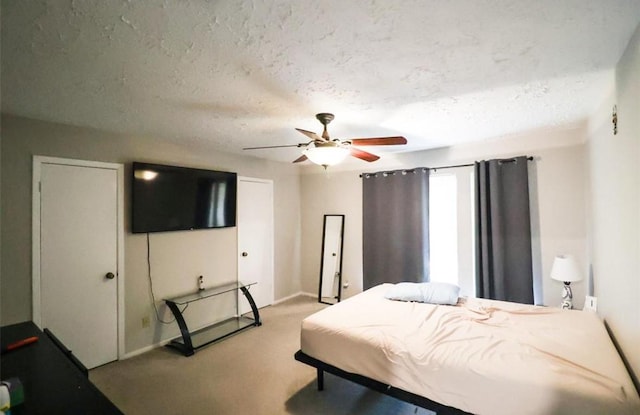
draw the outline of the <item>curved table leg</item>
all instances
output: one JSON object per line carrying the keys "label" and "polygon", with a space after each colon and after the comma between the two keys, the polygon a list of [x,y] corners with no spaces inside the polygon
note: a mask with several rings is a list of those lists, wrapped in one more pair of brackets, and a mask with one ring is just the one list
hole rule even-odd
{"label": "curved table leg", "polygon": [[246,298],[250,305],[253,312],[255,324],[253,325],[259,326],[262,324],[260,318],[258,309],[248,289],[244,286],[240,286],[240,288],[243,294]]}
{"label": "curved table leg", "polygon": [[[184,344],[184,348],[180,347],[185,355],[186,356],[190,356],[194,354],[194,350],[193,345],[191,340],[191,336],[185,321],[180,310],[176,304],[171,301],[165,300],[165,302],[172,312],[180,329]],[[177,347],[181,345],[174,343],[173,345]]]}

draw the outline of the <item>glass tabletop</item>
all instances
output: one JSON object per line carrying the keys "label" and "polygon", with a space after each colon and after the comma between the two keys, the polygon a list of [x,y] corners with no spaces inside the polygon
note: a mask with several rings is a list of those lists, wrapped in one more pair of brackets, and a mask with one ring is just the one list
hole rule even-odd
{"label": "glass tabletop", "polygon": [[169,301],[178,304],[183,305],[191,302],[210,297],[237,290],[243,287],[249,288],[251,286],[256,284],[256,282],[245,283],[237,281],[232,282],[209,288],[180,296],[165,299],[165,301]]}

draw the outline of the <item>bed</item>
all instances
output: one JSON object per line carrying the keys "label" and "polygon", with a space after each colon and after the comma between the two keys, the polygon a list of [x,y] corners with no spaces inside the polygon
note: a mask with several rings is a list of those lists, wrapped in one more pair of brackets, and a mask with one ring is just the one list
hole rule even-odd
{"label": "bed", "polygon": [[640,399],[631,379],[602,322],[594,313],[479,299],[461,299],[455,306],[387,300],[384,296],[393,285],[382,284],[303,319],[301,331],[301,349],[296,354],[295,359],[317,368],[319,390],[323,388],[323,372],[329,372],[441,414],[471,413],[496,415],[505,414],[640,414]]}

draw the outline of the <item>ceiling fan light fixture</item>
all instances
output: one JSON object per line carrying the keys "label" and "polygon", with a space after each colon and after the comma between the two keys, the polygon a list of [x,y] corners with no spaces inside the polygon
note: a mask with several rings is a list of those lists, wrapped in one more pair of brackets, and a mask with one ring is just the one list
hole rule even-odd
{"label": "ceiling fan light fixture", "polygon": [[376,155],[360,149],[359,146],[377,146],[400,145],[408,144],[406,138],[401,136],[358,138],[346,140],[331,139],[327,130],[327,125],[334,119],[334,115],[330,113],[320,113],[315,116],[324,126],[322,137],[311,131],[298,128],[296,130],[311,140],[304,143],[243,148],[243,150],[251,150],[284,147],[292,147],[305,148],[302,153],[293,163],[300,163],[308,160],[325,168],[340,163],[349,155],[361,160],[368,162],[373,162],[381,158]]}
{"label": "ceiling fan light fixture", "polygon": [[324,143],[310,143],[302,153],[312,162],[324,167],[336,165],[344,160],[350,153],[349,148],[342,145],[336,142],[328,142]]}

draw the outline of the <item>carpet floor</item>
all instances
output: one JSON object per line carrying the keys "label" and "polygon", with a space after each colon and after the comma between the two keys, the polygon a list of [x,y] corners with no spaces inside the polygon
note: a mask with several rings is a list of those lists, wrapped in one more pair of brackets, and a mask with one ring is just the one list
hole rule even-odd
{"label": "carpet floor", "polygon": [[267,415],[288,414],[322,414],[341,415],[354,414],[373,415],[392,414],[396,415],[431,414],[429,411],[381,394],[329,374],[325,374],[325,390],[320,392],[315,388],[316,369],[294,360],[293,355],[299,348],[300,325],[303,318],[325,307],[309,297],[301,296],[260,310],[263,325],[243,332],[199,350],[194,356],[185,357],[172,349],[161,347],[135,357],[105,365],[90,371],[90,379],[108,398],[126,414],[136,415],[153,414],[263,414]]}

